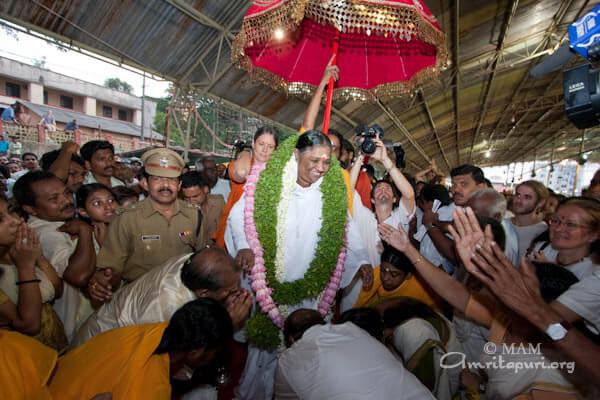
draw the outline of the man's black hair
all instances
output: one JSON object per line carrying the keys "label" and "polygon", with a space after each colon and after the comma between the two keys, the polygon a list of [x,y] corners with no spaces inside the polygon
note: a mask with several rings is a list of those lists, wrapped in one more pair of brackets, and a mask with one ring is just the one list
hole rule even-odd
{"label": "man's black hair", "polygon": [[49,172],[40,170],[26,173],[17,180],[13,188],[13,195],[20,207],[22,207],[26,205],[34,207],[36,202],[36,196],[35,192],[32,188],[33,184],[42,181],[53,179],[59,179]]}
{"label": "man's black hair", "polygon": [[[48,171],[52,165],[56,160],[60,154],[60,150],[54,150],[43,154],[40,160],[40,166],[43,171]],[[71,156],[71,161],[75,162],[79,165],[85,168],[85,163],[81,156],[77,154],[73,153]]]}
{"label": "man's black hair", "polygon": [[497,220],[493,218],[476,215],[481,229],[484,231],[486,226],[490,224],[494,240],[500,248],[504,251],[506,242],[506,235],[504,229],[501,224]]}
{"label": "man's black hair", "polygon": [[378,312],[371,308],[357,308],[355,309],[347,310],[341,315],[338,324],[341,324],[347,322],[351,322],[367,332],[376,339],[380,341],[382,340],[384,327],[383,322]]}
{"label": "man's black hair", "polygon": [[450,173],[451,177],[462,175],[471,175],[476,184],[486,183],[484,174],[481,168],[469,164],[465,164],[452,169]]}
{"label": "man's black hair", "polygon": [[[385,179],[380,179],[373,183],[370,195],[370,197],[373,201],[376,188],[381,184],[386,184],[390,185],[394,197],[398,200],[402,197],[395,184]],[[394,204],[395,208],[396,204]]]}
{"label": "man's black hair", "polygon": [[233,324],[228,312],[222,304],[215,300],[208,298],[199,298],[185,304],[173,314],[164,332],[160,343],[154,353],[159,354],[178,351],[184,352],[199,349],[209,350],[218,348],[229,342],[233,335]]}
{"label": "man's black hair", "polygon": [[22,162],[26,156],[31,156],[35,157],[36,161],[38,158],[38,156],[34,153],[30,152],[26,152],[22,154],[21,158]]}
{"label": "man's black hair", "polygon": [[439,315],[431,308],[417,299],[407,297],[403,297],[398,299],[401,303],[393,307],[388,308],[384,311],[383,318],[384,327],[393,329],[408,320],[414,318],[418,318],[428,320],[433,318],[436,319],[440,319]]}
{"label": "man's black hair", "polygon": [[316,325],[324,325],[325,321],[318,311],[310,309],[298,309],[289,315],[284,322],[283,335],[286,347],[290,347],[292,343],[291,339],[295,342],[301,339],[305,331]]}
{"label": "man's black hair", "polygon": [[209,185],[203,175],[197,171],[189,171],[181,175],[181,189],[184,189],[192,187],[197,186],[201,188],[205,187]]}
{"label": "man's black hair", "polygon": [[4,178],[5,179],[9,179],[11,175],[10,169],[5,165],[0,165],[0,176],[1,174]]}
{"label": "man's black hair", "polygon": [[110,150],[114,155],[114,146],[110,142],[101,140],[93,140],[86,143],[81,147],[80,152],[81,155],[84,160],[90,162],[92,157],[97,151],[106,149]]}
{"label": "man's black hair", "polygon": [[139,199],[139,196],[137,192],[131,188],[127,187],[123,185],[119,185],[119,186],[114,187],[113,186],[112,191],[118,204],[122,205],[126,199],[135,197],[133,198]]}
{"label": "man's black hair", "polygon": [[443,206],[449,205],[452,201],[448,190],[445,186],[437,184],[425,184],[420,192],[420,199],[427,201],[433,201],[436,199],[440,201]]}
{"label": "man's black hair", "polygon": [[351,142],[347,139],[343,138],[342,143],[343,148],[348,152],[356,153],[354,147]]}

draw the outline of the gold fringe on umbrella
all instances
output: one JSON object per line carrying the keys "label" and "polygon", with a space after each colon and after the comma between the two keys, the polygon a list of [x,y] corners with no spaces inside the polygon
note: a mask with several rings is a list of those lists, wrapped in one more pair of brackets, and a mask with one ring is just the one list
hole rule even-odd
{"label": "gold fringe on umbrella", "polygon": [[[408,41],[415,38],[436,46],[441,53],[441,48],[445,48],[445,34],[435,25],[437,21],[435,16],[426,14],[417,0],[413,0],[414,5],[402,4],[385,0],[374,0],[364,1],[350,0],[343,2],[328,0],[289,0],[276,7],[267,8],[261,13],[245,17],[240,31],[234,40],[234,50],[240,50],[272,39],[275,31],[280,30],[286,33],[295,30],[302,19],[307,17],[323,24],[329,23],[342,32],[358,32],[363,31],[368,34],[375,34],[392,35]],[[255,4],[266,6],[275,2],[271,0],[255,0]]]}
{"label": "gold fringe on umbrella", "polygon": [[[385,100],[412,94],[420,87],[424,84],[438,79],[441,68],[436,66],[432,66],[423,69],[414,75],[407,81],[400,81],[387,83],[379,85],[370,89],[350,87],[336,88],[333,91],[333,102],[343,100],[347,101],[351,100],[367,102],[373,102],[378,99]],[[278,91],[283,91],[288,95],[293,95],[304,98],[309,99],[315,91],[317,86],[302,82],[287,82],[280,76],[262,68],[257,67],[252,64],[248,57],[246,57],[235,64],[240,68],[248,71],[253,80],[257,80]]]}

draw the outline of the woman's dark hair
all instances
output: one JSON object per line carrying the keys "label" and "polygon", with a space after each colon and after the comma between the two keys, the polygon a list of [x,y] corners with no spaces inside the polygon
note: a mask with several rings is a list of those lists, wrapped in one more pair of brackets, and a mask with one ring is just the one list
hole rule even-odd
{"label": "woman's dark hair", "polygon": [[269,134],[272,136],[275,142],[275,148],[277,148],[279,144],[279,138],[277,132],[277,131],[274,127],[268,126],[264,126],[259,128],[258,128],[253,137],[253,142],[256,142],[262,135]]}
{"label": "woman's dark hair", "polygon": [[406,273],[414,273],[415,270],[413,265],[409,258],[402,252],[398,250],[391,246],[384,243],[384,250],[381,256],[381,263],[385,262],[390,264],[397,269]]}
{"label": "woman's dark hair", "polygon": [[402,301],[402,303],[395,306],[387,308],[384,312],[383,317],[383,323],[385,328],[394,328],[397,326],[410,319],[417,318],[424,319],[439,318],[439,315],[431,308],[417,299],[406,297],[402,297],[397,299]]}
{"label": "woman's dark hair", "polygon": [[300,136],[296,145],[296,149],[298,149],[300,155],[316,146],[326,146],[332,149],[332,144],[329,138],[324,134],[320,131],[316,130],[309,130],[304,133]]}
{"label": "woman's dark hair", "polygon": [[164,332],[160,343],[154,353],[159,354],[177,351],[184,352],[199,349],[213,349],[218,348],[225,344],[232,338],[233,332],[232,320],[224,306],[215,300],[208,298],[200,298],[187,303],[177,310],[171,318],[167,327]]}
{"label": "woman's dark hair", "polygon": [[114,198],[114,194],[111,189],[104,185],[99,183],[91,183],[83,185],[77,190],[76,195],[76,200],[78,208],[85,208],[85,204],[88,198],[94,193],[101,190],[105,190],[110,193]]}
{"label": "woman's dark hair", "polygon": [[425,186],[421,189],[420,196],[423,200],[428,201],[433,201],[436,199],[440,201],[443,206],[447,206],[452,202],[448,190],[445,186],[438,184],[425,184]]}
{"label": "woman's dark hair", "polygon": [[351,322],[367,332],[377,340],[381,341],[383,337],[383,331],[384,327],[383,322],[378,312],[371,308],[358,308],[354,309],[348,310],[341,315],[338,324],[341,324],[347,322]]}

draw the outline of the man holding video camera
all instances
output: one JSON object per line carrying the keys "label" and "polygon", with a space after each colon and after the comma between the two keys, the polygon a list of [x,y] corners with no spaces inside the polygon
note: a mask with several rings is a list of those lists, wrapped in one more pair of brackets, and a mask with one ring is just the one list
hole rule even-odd
{"label": "man holding video camera", "polygon": [[404,164],[403,149],[398,145],[393,145],[396,155],[396,162],[392,161],[382,140],[384,131],[377,125],[370,127],[360,126],[356,129],[360,153],[351,171],[351,179],[357,176],[362,165],[364,157],[368,155],[372,159],[383,164],[391,180],[379,180],[373,186],[369,199],[373,207],[373,213],[359,202],[353,202],[353,218],[358,222],[361,238],[368,251],[370,264],[361,266],[350,285],[344,289],[344,297],[342,301],[342,311],[350,308],[354,305],[362,286],[366,291],[373,285],[373,266],[380,265],[381,254],[384,248],[377,231],[378,224],[385,223],[397,227],[400,223],[406,231],[415,211],[415,196],[412,186],[402,173],[399,167]]}

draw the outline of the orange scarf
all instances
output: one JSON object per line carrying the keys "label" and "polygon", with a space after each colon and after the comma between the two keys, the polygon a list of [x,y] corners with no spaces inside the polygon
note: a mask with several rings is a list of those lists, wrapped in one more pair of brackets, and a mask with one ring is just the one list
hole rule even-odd
{"label": "orange scarf", "polygon": [[34,399],[39,400],[51,400],[52,396],[46,385],[51,374],[55,367],[57,359],[57,352],[32,338],[19,333],[0,329],[0,359],[2,363],[0,370],[0,390],[3,399],[18,400]]}
{"label": "orange scarf", "polygon": [[58,362],[57,370],[50,382],[50,390],[55,399],[71,399],[76,400],[89,399],[100,393],[111,392],[115,400],[125,399],[132,400],[170,400],[171,392],[170,379],[170,360],[168,354],[153,354],[161,339],[168,322],[129,326],[108,331],[91,339],[83,345],[61,357]]}

